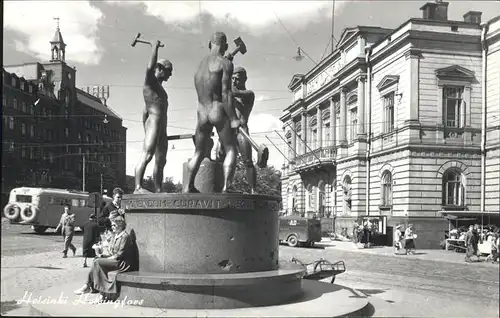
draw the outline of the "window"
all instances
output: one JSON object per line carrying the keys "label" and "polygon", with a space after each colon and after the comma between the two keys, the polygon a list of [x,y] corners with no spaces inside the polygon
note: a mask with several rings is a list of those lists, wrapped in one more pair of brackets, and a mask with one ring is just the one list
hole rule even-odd
{"label": "window", "polygon": [[13,130],[14,128],[14,119],[13,117],[9,117],[9,129]]}
{"label": "window", "polygon": [[23,147],[21,150],[21,157],[24,158],[26,157],[26,149]]}
{"label": "window", "polygon": [[69,128],[66,127],[65,130],[65,136],[68,137],[69,137]]}
{"label": "window", "polygon": [[34,125],[31,125],[30,128],[30,136],[33,137],[34,137],[35,133],[35,129]]}
{"label": "window", "polygon": [[21,104],[21,108],[22,112],[26,113],[28,112],[27,110],[27,106],[26,102],[22,101]]}
{"label": "window", "polygon": [[18,105],[18,102],[16,98],[14,98],[13,101],[13,108],[16,109],[17,109]]}
{"label": "window", "polygon": [[23,90],[25,90],[25,82],[23,81],[21,81],[20,85],[20,89]]}
{"label": "window", "polygon": [[29,94],[30,93],[34,92],[33,91],[33,85],[30,84],[28,87]]}
{"label": "window", "polygon": [[78,133],[78,140],[81,141],[82,140],[82,136],[81,133]]}
{"label": "window", "polygon": [[391,172],[387,171],[385,171],[382,176],[381,183],[381,200],[380,205],[384,207],[387,207],[392,206],[392,176]]}
{"label": "window", "polygon": [[30,159],[34,159],[34,149],[32,148],[30,148]]}
{"label": "window", "polygon": [[2,94],[2,107],[6,107],[7,105],[7,98],[5,94]]}
{"label": "window", "polygon": [[343,214],[347,215],[351,213],[352,203],[352,182],[351,177],[347,175],[344,179],[343,182],[342,186],[343,194]]}
{"label": "window", "polygon": [[49,151],[49,161],[50,163],[54,163],[54,156],[53,152]]}
{"label": "window", "polygon": [[297,148],[296,151],[298,155],[299,155],[303,154],[303,150],[302,143],[303,143],[302,138],[302,130],[301,125],[298,125],[296,129],[296,138],[297,142],[296,144]]}
{"label": "window", "polygon": [[350,125],[349,129],[350,133],[350,138],[349,142],[352,143],[356,139],[357,135],[357,125],[358,121],[357,116],[357,108],[353,108],[350,112]]}
{"label": "window", "polygon": [[[335,115],[336,125],[336,136],[340,136],[340,111],[336,111],[336,117]],[[338,144],[340,142],[340,138],[337,138],[336,143]],[[344,127],[343,127],[344,129],[346,128]]]}
{"label": "window", "polygon": [[16,80],[13,76],[12,78],[12,86],[15,87],[16,87]]}
{"label": "window", "polygon": [[446,127],[458,128],[463,127],[464,124],[461,119],[461,116],[464,111],[462,108],[464,87],[449,86],[445,86],[443,89],[443,112],[445,124],[445,128]]}
{"label": "window", "polygon": [[22,135],[26,135],[26,125],[25,123],[21,123],[21,131]]}
{"label": "window", "polygon": [[332,145],[330,124],[328,121],[325,125],[323,132],[323,139],[322,141],[323,145],[320,145],[326,147]]}
{"label": "window", "polygon": [[315,117],[314,119],[310,121],[310,126],[311,128],[309,137],[308,135],[309,142],[308,149],[305,151],[308,152],[315,149],[316,149],[317,145],[316,146],[317,138],[317,121]]}
{"label": "window", "polygon": [[384,133],[389,133],[393,131],[394,129],[394,92],[391,92],[383,97],[384,109]]}
{"label": "window", "polygon": [[450,169],[443,175],[443,204],[447,206],[464,206],[465,196],[465,188],[462,173],[458,170],[454,169]]}

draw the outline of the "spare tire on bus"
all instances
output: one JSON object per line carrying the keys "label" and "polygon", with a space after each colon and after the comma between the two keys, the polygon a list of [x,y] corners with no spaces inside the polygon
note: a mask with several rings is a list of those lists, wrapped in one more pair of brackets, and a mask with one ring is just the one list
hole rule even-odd
{"label": "spare tire on bus", "polygon": [[35,220],[37,213],[37,209],[34,207],[26,207],[21,213],[21,218],[26,222],[31,222]]}
{"label": "spare tire on bus", "polygon": [[20,214],[20,207],[14,204],[8,204],[4,209],[4,214],[7,219],[11,220],[15,220],[19,218]]}

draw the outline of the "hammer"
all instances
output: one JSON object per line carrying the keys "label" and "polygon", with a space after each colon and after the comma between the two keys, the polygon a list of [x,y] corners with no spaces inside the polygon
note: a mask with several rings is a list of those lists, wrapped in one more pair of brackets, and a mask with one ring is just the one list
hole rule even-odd
{"label": "hammer", "polygon": [[247,49],[245,44],[241,38],[242,37],[239,37],[234,40],[236,47],[231,53],[230,53],[226,55],[226,59],[227,58],[232,61],[234,56],[239,52],[243,55],[247,52]]}
{"label": "hammer", "polygon": [[245,130],[240,127],[239,128],[239,132],[243,135],[245,139],[250,142],[251,146],[257,151],[257,166],[261,168],[263,168],[267,167],[267,163],[269,156],[269,151],[267,147],[263,144],[259,146],[257,144],[246,132]]}
{"label": "hammer", "polygon": [[[140,39],[141,33],[138,33],[134,39],[131,45],[133,47],[135,47],[136,43],[141,43],[148,44],[152,46],[152,42],[151,41],[147,41],[143,40]],[[161,47],[164,47],[164,45],[162,44],[158,45]]]}

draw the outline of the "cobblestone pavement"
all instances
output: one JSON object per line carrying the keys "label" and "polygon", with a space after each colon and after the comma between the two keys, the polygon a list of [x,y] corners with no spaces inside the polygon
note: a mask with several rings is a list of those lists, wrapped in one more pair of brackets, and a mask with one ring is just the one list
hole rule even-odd
{"label": "cobblestone pavement", "polygon": [[379,275],[391,275],[387,279],[391,281],[390,285],[397,288],[427,290],[462,298],[467,297],[486,303],[493,301],[499,302],[499,281],[498,266],[477,266],[473,263],[448,263],[431,260],[413,259],[409,257],[396,257],[337,250],[333,248],[293,248],[286,246],[280,246],[280,259],[288,260],[295,257],[306,263],[322,258],[332,262],[344,259],[348,271],[364,272],[368,274],[363,279],[368,282],[372,281],[377,284],[380,280],[370,278]]}
{"label": "cobblestone pavement", "polygon": [[[289,261],[294,256],[305,262],[311,262],[320,258],[332,261],[342,260],[346,262],[347,272],[338,276],[336,283],[359,289],[370,297],[370,302],[374,307],[374,316],[381,317],[387,316],[478,317],[498,317],[499,281],[498,266],[488,266],[482,264],[450,263],[428,259],[420,259],[409,257],[398,257],[353,251],[340,250],[333,248],[291,248],[287,246],[280,246],[280,260]],[[84,281],[88,270],[82,267],[82,258],[69,256],[66,260],[61,258],[62,237],[55,235],[36,236],[22,233],[30,233],[29,227],[17,234],[13,231],[5,231],[2,223],[1,292],[1,315],[28,315],[26,305],[17,305],[16,300],[22,299],[25,292],[36,292],[74,281]],[[81,237],[75,237],[75,244],[79,249],[77,254],[81,253]]]}

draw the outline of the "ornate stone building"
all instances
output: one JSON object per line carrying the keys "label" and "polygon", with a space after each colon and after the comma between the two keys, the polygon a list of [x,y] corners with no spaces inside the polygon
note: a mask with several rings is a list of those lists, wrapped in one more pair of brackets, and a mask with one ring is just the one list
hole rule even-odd
{"label": "ornate stone building", "polygon": [[[12,188],[20,186],[51,187],[82,189],[85,175],[85,191],[100,191],[101,187],[109,191],[117,186],[125,186],[126,129],[122,124],[122,119],[98,97],[76,87],[76,70],[65,63],[65,43],[58,27],[50,44],[51,60],[47,63],[28,63],[20,65],[5,65],[3,69],[2,111],[4,123],[2,133],[3,152],[2,157],[2,200],[7,196]],[[85,173],[82,166],[85,157]]]}
{"label": "ornate stone building", "polygon": [[[426,3],[422,8],[422,18],[412,18],[394,30],[360,26],[344,30],[335,50],[305,75],[294,75],[289,85],[294,97],[291,105],[285,109],[281,118],[288,144],[289,164],[285,165],[282,183],[285,214],[319,213],[322,217],[335,217],[335,231],[347,230],[351,234],[354,221],[360,217],[372,219],[379,232],[386,235],[390,243],[394,224],[414,224],[419,237],[419,248],[437,247],[448,228],[448,222],[443,216],[453,213],[499,212],[499,200],[498,169],[491,168],[498,160],[498,95],[492,94],[492,101],[486,112],[482,101],[483,77],[483,57],[481,13],[472,11],[465,14],[463,21],[450,21],[447,16],[448,2]],[[482,170],[482,158],[486,158],[482,148],[482,120],[488,112],[497,114],[488,124],[491,143],[487,147],[491,160],[485,160],[491,167]],[[492,198],[486,207],[481,199],[487,194],[481,186],[481,177],[491,180],[486,184]],[[498,50],[498,31],[495,35],[490,35],[489,46]],[[499,76],[498,63],[491,61],[492,77]]]}

